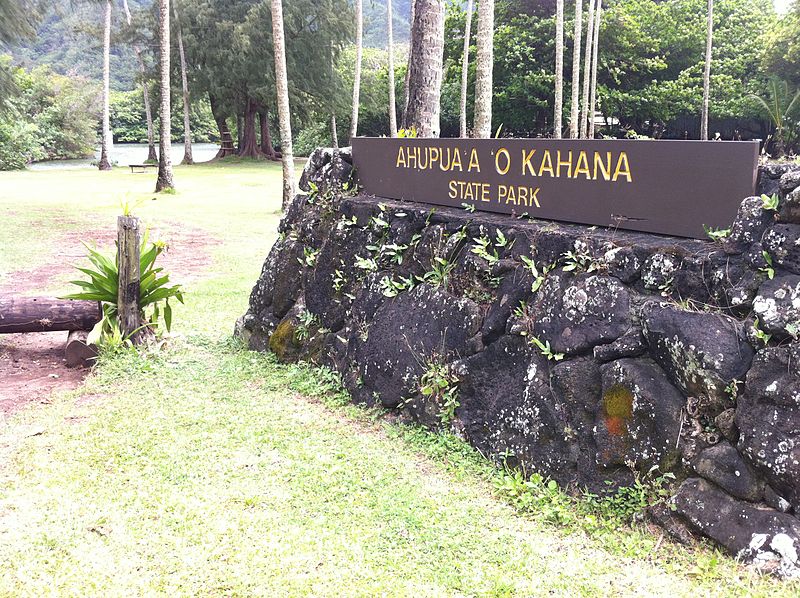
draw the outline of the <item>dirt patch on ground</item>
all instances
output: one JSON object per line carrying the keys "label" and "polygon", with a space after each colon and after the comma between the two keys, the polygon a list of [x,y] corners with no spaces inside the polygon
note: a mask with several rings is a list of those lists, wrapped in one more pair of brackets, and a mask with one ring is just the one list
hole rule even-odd
{"label": "dirt patch on ground", "polygon": [[[66,368],[64,350],[68,332],[51,332],[28,334],[0,335],[0,417],[4,417],[32,403],[46,403],[53,390],[70,390],[78,387],[88,372],[86,368]],[[23,295],[47,295],[47,289],[64,276],[73,273],[82,278],[72,267],[84,261],[87,253],[81,241],[88,240],[111,253],[117,233],[110,229],[67,233],[59,238],[56,248],[46,264],[32,269],[9,273],[0,283],[0,293]],[[195,229],[171,223],[152,229],[150,239],[168,242],[169,248],[159,259],[159,265],[164,267],[174,281],[186,284],[203,277],[208,271],[212,260],[211,249],[222,242],[199,229]]]}

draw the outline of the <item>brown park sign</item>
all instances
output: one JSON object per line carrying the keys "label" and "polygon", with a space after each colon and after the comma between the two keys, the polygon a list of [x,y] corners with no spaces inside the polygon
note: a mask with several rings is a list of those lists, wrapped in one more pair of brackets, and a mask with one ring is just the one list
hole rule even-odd
{"label": "brown park sign", "polygon": [[705,239],[704,226],[727,229],[732,223],[742,200],[755,192],[759,142],[730,142],[607,140],[492,139],[415,139],[357,138],[352,140],[354,164],[365,192],[375,196],[455,207],[473,206],[479,210],[594,225]]}

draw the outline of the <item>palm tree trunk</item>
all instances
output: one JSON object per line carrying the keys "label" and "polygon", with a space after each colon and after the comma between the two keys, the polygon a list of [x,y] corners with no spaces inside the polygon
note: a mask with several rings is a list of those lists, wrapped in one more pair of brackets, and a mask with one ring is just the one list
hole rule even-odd
{"label": "palm tree trunk", "polygon": [[478,19],[475,96],[474,137],[479,138],[491,138],[492,132],[493,64],[494,6],[494,0],[478,0]]}
{"label": "palm tree trunk", "polygon": [[[141,49],[138,44],[134,44],[133,48],[137,61],[142,84],[143,98],[147,128],[148,152],[147,162],[155,163],[159,160],[155,149],[153,121],[149,95],[149,87],[147,82],[146,71]],[[123,8],[126,15],[126,19],[129,29],[132,25],[132,19],[127,0],[123,0]]]}
{"label": "palm tree trunk", "polygon": [[103,74],[103,111],[101,155],[98,167],[102,171],[107,171],[111,170],[111,165],[109,161],[109,154],[112,142],[110,124],[110,46],[111,24],[111,10],[112,12],[111,0],[106,0],[104,19],[104,51]]}
{"label": "palm tree trunk", "polygon": [[592,63],[592,54],[594,35],[594,26],[595,0],[589,0],[589,8],[584,59],[584,73],[582,93],[580,124],[580,129],[579,134],[581,138],[586,138],[588,133],[588,117],[590,86]]}
{"label": "palm tree trunk", "polygon": [[561,140],[562,134],[563,85],[563,62],[564,40],[564,0],[557,0],[556,5],[556,28],[555,51],[555,86],[553,138]]}
{"label": "palm tree trunk", "polygon": [[468,0],[466,12],[466,17],[464,47],[462,61],[461,92],[460,105],[460,138],[467,138],[467,104],[469,57],[469,53],[471,37],[471,28],[473,8],[473,0]]}
{"label": "palm tree trunk", "polygon": [[387,18],[388,22],[387,26],[388,40],[388,76],[389,98],[389,125],[391,137],[397,137],[397,122],[396,107],[395,88],[394,65],[393,23],[392,0],[387,0]]}
{"label": "palm tree trunk", "polygon": [[278,110],[281,136],[281,145],[283,172],[283,192],[282,205],[284,210],[288,208],[295,194],[295,177],[290,116],[290,111],[284,33],[282,0],[271,0],[272,23]]}
{"label": "palm tree trunk", "polygon": [[[401,122],[404,129],[408,128],[407,113],[410,95],[410,77],[413,46],[409,43],[407,66],[404,83],[404,96],[402,117]],[[416,0],[411,0],[410,5],[410,23],[412,28],[415,20],[416,8]]]}
{"label": "palm tree trunk", "polygon": [[171,146],[171,138],[170,57],[170,0],[159,0],[159,23],[160,81],[161,103],[159,112],[160,124],[159,149],[159,165],[156,192],[174,189],[173,173],[170,150]]}
{"label": "palm tree trunk", "polygon": [[707,29],[706,44],[705,61],[703,79],[703,101],[701,119],[701,125],[700,140],[708,140],[708,124],[710,96],[710,79],[713,39],[713,0],[708,0],[707,19]]}
{"label": "palm tree trunk", "polygon": [[189,165],[194,164],[192,152],[192,138],[190,118],[191,112],[190,94],[188,85],[187,66],[179,16],[176,4],[173,4],[173,13],[175,21],[178,45],[181,69],[184,121],[184,144],[185,150],[182,164]]}
{"label": "palm tree trunk", "polygon": [[579,137],[580,91],[580,67],[582,35],[582,18],[583,0],[576,0],[575,9],[575,19],[573,39],[573,55],[571,88],[570,138],[575,139]]}
{"label": "palm tree trunk", "polygon": [[409,80],[409,99],[407,111],[407,126],[416,128],[419,137],[438,137],[440,132],[440,106],[444,48],[445,0],[416,0],[415,17],[412,27],[411,46],[412,59]]}
{"label": "palm tree trunk", "polygon": [[331,137],[332,145],[335,149],[339,147],[337,127],[336,117],[335,112],[332,111],[330,117]]}
{"label": "palm tree trunk", "polygon": [[354,76],[352,113],[350,135],[351,139],[357,136],[358,121],[359,115],[361,73],[362,67],[363,43],[363,0],[355,0],[356,36],[356,59]]}
{"label": "palm tree trunk", "polygon": [[592,54],[592,66],[591,81],[590,100],[588,112],[587,137],[593,139],[595,135],[595,124],[596,98],[599,45],[599,38],[602,15],[602,0],[597,0],[597,4],[595,10],[595,19],[594,34]]}

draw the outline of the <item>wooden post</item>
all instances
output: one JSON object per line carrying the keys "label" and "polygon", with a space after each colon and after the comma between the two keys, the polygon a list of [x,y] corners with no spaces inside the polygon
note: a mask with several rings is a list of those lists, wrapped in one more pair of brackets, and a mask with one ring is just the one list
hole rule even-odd
{"label": "wooden post", "polygon": [[135,344],[139,344],[145,336],[139,304],[140,280],[140,253],[141,235],[140,228],[141,224],[138,218],[130,216],[118,216],[118,253],[117,257],[119,274],[118,291],[118,316],[119,326],[123,336],[129,338]]}

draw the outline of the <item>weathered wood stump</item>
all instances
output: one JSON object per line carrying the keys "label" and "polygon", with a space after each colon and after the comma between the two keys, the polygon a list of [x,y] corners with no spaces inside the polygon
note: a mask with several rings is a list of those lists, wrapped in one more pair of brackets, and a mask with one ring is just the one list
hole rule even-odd
{"label": "weathered wood stump", "polygon": [[90,367],[93,363],[98,354],[97,347],[87,343],[88,333],[84,331],[71,331],[68,336],[65,352],[65,358],[67,367]]}
{"label": "weathered wood stump", "polygon": [[141,224],[138,218],[130,216],[118,216],[118,264],[119,274],[118,301],[117,305],[119,326],[123,335],[135,344],[141,343],[147,334],[144,330],[139,303],[140,285],[141,278],[140,267]]}
{"label": "weathered wood stump", "polygon": [[62,300],[44,297],[18,297],[0,296],[0,334],[60,331],[70,331],[91,330],[102,317],[102,311],[99,303],[91,301],[78,301]]}

